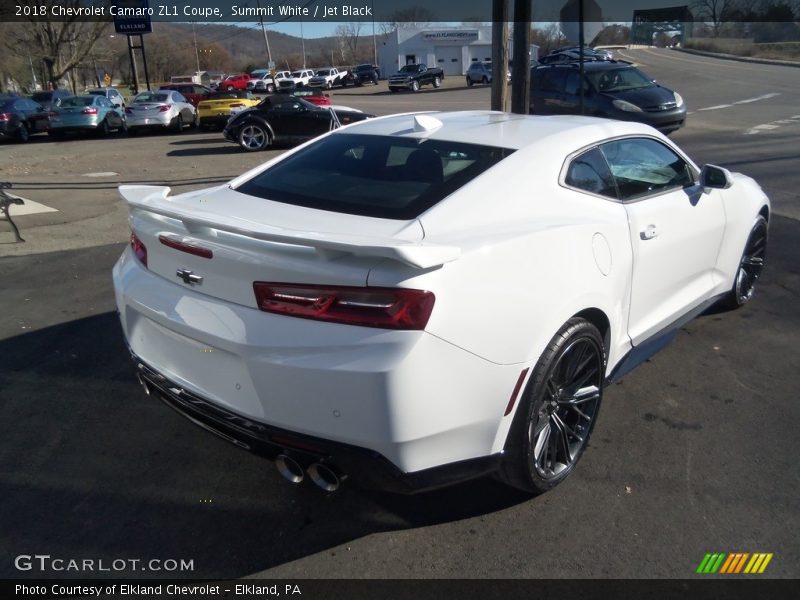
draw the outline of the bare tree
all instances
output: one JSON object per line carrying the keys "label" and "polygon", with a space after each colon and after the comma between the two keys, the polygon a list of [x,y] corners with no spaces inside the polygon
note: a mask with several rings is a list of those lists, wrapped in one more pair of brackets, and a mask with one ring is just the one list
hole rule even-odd
{"label": "bare tree", "polygon": [[[110,23],[103,21],[90,21],[76,10],[86,6],[84,0],[62,0],[59,5],[72,10],[72,14],[61,17],[53,17],[51,11],[45,11],[45,16],[29,16],[23,27],[16,27],[5,39],[5,45],[10,52],[19,56],[27,56],[29,52],[31,57],[43,61],[46,66],[48,78],[55,87],[66,74],[86,61],[97,41],[111,32]],[[23,0],[19,4],[34,6],[50,6],[40,0]]]}
{"label": "bare tree", "polygon": [[358,22],[337,25],[335,32],[338,39],[343,62],[356,62],[358,54],[358,43],[362,24]]}
{"label": "bare tree", "polygon": [[724,22],[732,19],[738,11],[736,0],[694,0],[691,7],[695,15],[699,20],[711,23],[714,37],[718,37],[721,28]]}
{"label": "bare tree", "polygon": [[388,21],[381,23],[379,27],[382,34],[387,34],[399,28],[409,27],[422,28],[429,26],[434,21],[435,17],[434,13],[429,9],[423,6],[413,6],[408,8],[395,11],[390,16]]}

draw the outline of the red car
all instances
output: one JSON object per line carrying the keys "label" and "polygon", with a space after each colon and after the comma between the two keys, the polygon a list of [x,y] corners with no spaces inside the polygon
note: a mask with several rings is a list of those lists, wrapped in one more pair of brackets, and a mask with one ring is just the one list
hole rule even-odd
{"label": "red car", "polygon": [[246,90],[247,84],[251,79],[250,75],[245,73],[241,73],[239,74],[227,76],[219,85],[217,89],[230,91],[235,90]]}
{"label": "red car", "polygon": [[195,84],[167,84],[161,86],[160,89],[165,90],[173,90],[178,92],[184,96],[193,106],[197,107],[198,103],[204,100],[209,96],[214,93],[214,91],[204,86]]}
{"label": "red car", "polygon": [[321,89],[297,89],[292,92],[293,96],[301,98],[318,106],[330,106],[331,104],[330,95],[323,93]]}

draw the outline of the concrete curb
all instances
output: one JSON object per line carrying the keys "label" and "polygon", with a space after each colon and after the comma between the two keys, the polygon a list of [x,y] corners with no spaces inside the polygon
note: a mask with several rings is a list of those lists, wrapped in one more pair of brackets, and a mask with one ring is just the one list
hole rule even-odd
{"label": "concrete curb", "polygon": [[774,59],[767,59],[752,57],[747,57],[729,54],[719,53],[683,48],[672,48],[672,50],[697,55],[749,63],[785,66],[800,68],[800,61],[789,61]]}

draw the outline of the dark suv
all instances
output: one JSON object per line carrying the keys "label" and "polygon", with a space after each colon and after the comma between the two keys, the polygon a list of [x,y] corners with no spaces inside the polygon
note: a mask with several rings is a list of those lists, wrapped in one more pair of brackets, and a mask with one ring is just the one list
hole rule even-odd
{"label": "dark suv", "polygon": [[[584,62],[584,114],[621,120],[643,122],[665,133],[677,130],[685,124],[686,107],[681,95],[662,86],[628,63],[614,61]],[[569,63],[534,67],[531,72],[530,114],[580,114],[579,67],[578,63]]]}

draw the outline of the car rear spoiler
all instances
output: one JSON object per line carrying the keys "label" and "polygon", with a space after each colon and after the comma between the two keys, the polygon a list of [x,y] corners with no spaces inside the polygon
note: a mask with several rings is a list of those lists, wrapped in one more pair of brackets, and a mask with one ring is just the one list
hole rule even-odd
{"label": "car rear spoiler", "polygon": [[377,238],[364,235],[330,234],[316,232],[288,230],[214,212],[209,212],[196,208],[176,206],[168,196],[171,190],[169,186],[121,185],[118,192],[131,208],[180,220],[189,233],[221,231],[259,240],[314,248],[325,260],[331,260],[343,255],[374,257],[390,259],[421,269],[433,268],[458,259],[461,253],[460,247],[420,243],[392,238]]}

